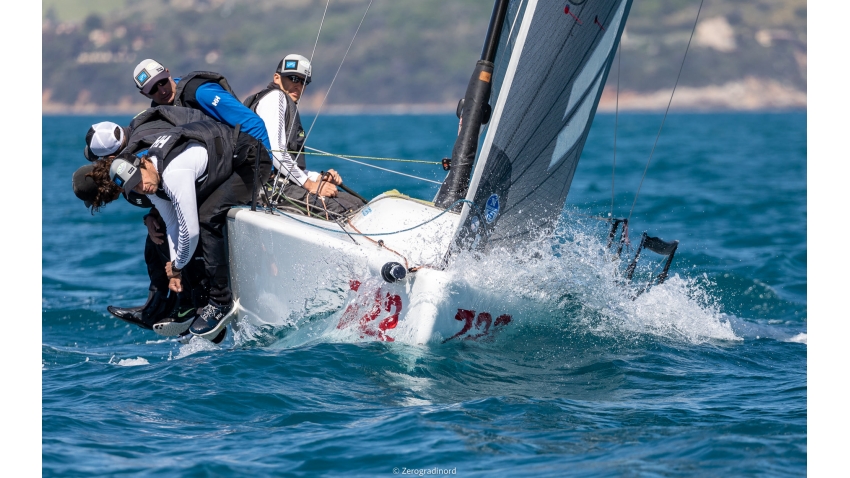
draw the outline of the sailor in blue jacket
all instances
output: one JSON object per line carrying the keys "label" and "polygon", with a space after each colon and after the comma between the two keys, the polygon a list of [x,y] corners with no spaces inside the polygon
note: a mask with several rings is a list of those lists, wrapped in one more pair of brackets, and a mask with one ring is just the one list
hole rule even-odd
{"label": "sailor in blue jacket", "polygon": [[223,76],[218,73],[205,71],[194,71],[180,78],[172,78],[169,70],[153,59],[145,59],[135,67],[133,77],[136,85],[142,95],[152,100],[151,106],[168,105],[188,107],[198,109],[220,122],[232,127],[240,125],[242,131],[261,141],[268,151],[272,150],[265,125],[259,116],[240,102]]}

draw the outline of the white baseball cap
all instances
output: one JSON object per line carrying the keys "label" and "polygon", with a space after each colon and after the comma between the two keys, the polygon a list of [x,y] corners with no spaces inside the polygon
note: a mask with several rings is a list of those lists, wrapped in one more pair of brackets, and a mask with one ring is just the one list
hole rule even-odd
{"label": "white baseball cap", "polygon": [[310,60],[303,56],[295,54],[291,54],[284,57],[279,64],[276,72],[283,76],[294,75],[303,78],[305,81],[305,85],[311,83],[311,78],[312,68]]}
{"label": "white baseball cap", "polygon": [[155,83],[164,78],[168,78],[170,74],[166,68],[158,62],[152,59],[145,59],[136,66],[134,70],[134,81],[136,85],[143,93],[148,94]]}
{"label": "white baseball cap", "polygon": [[86,136],[86,146],[84,150],[84,156],[90,161],[94,161],[101,157],[109,156],[118,152],[124,143],[125,133],[124,129],[116,123],[106,121],[95,124],[91,126]]}

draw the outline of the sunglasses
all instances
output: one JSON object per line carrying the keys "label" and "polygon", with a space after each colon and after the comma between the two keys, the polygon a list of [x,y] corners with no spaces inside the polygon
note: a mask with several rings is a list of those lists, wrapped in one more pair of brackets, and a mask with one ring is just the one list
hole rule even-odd
{"label": "sunglasses", "polygon": [[157,94],[159,88],[163,86],[168,82],[168,78],[166,78],[159,81],[153,85],[148,94],[152,96]]}
{"label": "sunglasses", "polygon": [[308,82],[304,79],[300,77],[294,75],[290,75],[286,77],[292,82],[296,84],[300,84],[303,83],[306,85]]}

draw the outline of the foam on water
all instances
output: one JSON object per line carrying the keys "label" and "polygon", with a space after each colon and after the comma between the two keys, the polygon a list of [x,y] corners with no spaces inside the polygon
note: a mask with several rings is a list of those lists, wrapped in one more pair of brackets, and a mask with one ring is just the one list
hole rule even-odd
{"label": "foam on water", "polygon": [[132,366],[149,365],[149,361],[143,357],[139,357],[132,359],[124,359],[116,360],[114,356],[108,361],[108,363],[120,366],[130,367]]}
{"label": "foam on water", "polygon": [[220,346],[200,337],[195,336],[191,336],[187,343],[185,343],[181,346],[177,355],[174,359],[180,359],[185,358],[196,353],[206,351],[219,350]]}
{"label": "foam on water", "polygon": [[800,333],[786,340],[788,342],[800,343],[808,345],[807,344],[807,334],[805,333]]}

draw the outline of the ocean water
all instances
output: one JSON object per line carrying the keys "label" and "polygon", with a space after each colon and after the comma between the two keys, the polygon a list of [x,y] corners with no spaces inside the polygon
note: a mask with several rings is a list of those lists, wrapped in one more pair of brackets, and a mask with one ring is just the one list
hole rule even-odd
{"label": "ocean water", "polygon": [[[670,114],[647,169],[662,114],[625,114],[616,119],[616,168],[614,164],[614,115],[597,115],[569,196],[562,230],[512,257],[459,258],[457,265],[479,286],[535,299],[543,310],[534,322],[485,342],[462,341],[422,346],[375,342],[289,344],[290,329],[267,332],[261,338],[230,334],[219,347],[199,340],[182,344],[117,320],[106,312],[106,305],[138,305],[146,299],[148,283],[143,261],[143,211],[118,201],[92,216],[72,194],[70,176],[82,163],[83,136],[91,123],[107,119],[126,124],[128,117],[43,117],[42,178],[42,476],[379,476],[446,473],[462,476],[805,476],[807,467],[807,306],[806,113],[754,114]],[[307,145],[337,153],[436,161],[450,154],[457,123],[452,115],[429,116],[328,116],[317,119]],[[612,265],[601,257],[606,225],[587,216],[631,217],[631,240],[635,246],[642,232],[680,242],[669,280],[631,302],[605,273]],[[434,184],[329,158],[307,157],[312,169],[336,168],[350,186],[368,198],[390,189],[430,200],[436,192]],[[429,164],[374,162],[380,166],[440,182],[445,172]]]}

